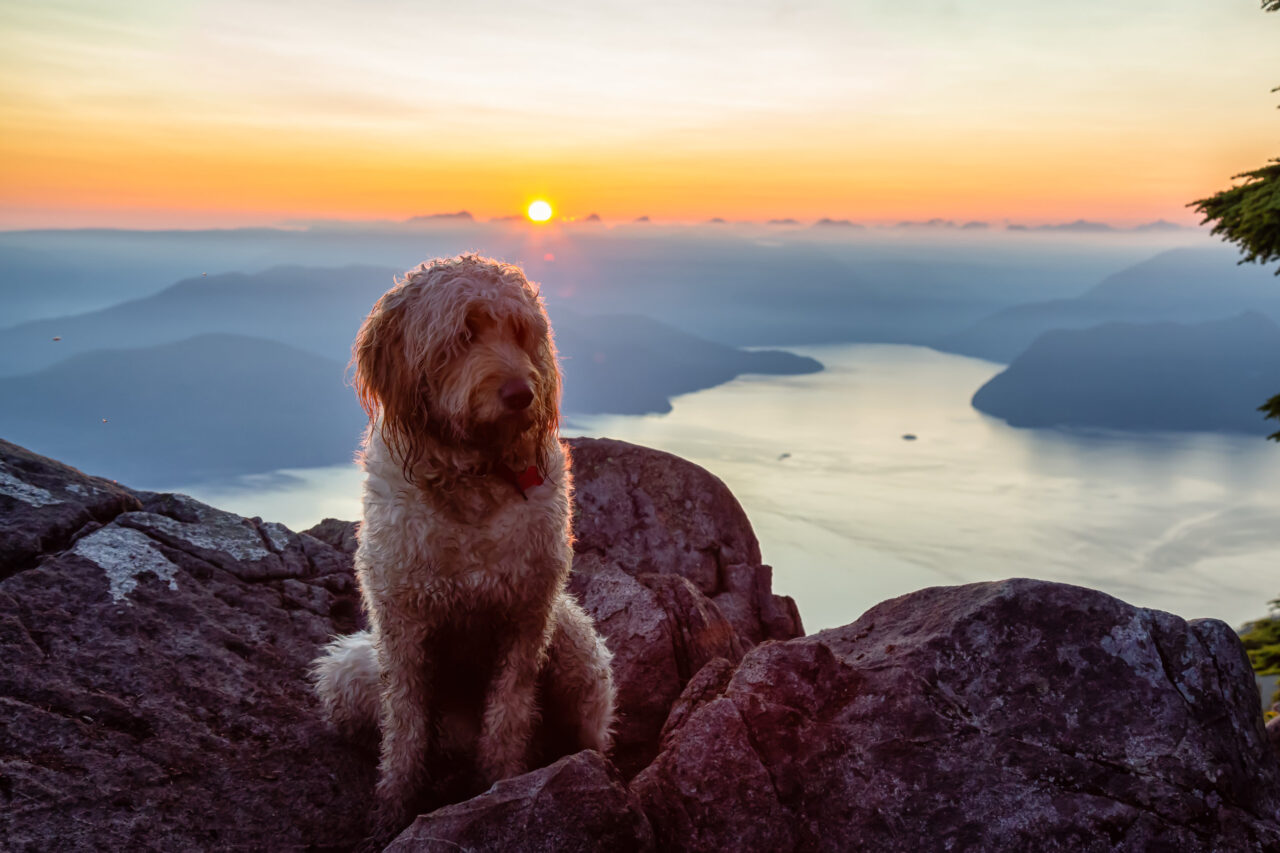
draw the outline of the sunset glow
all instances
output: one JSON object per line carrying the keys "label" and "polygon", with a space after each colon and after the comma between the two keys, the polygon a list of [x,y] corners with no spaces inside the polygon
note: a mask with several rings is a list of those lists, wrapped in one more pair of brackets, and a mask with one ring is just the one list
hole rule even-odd
{"label": "sunset glow", "polygon": [[551,206],[548,202],[541,200],[536,200],[530,204],[527,211],[527,215],[529,219],[535,222],[545,222],[549,220],[553,213]]}
{"label": "sunset glow", "polygon": [[937,217],[1038,223],[1074,219],[1195,221],[1183,205],[1272,156],[1279,136],[1273,56],[1280,15],[1263,15],[1253,3],[1079,1],[1068,15],[1056,7],[1006,0],[922,12],[909,4],[823,3],[801,8],[695,7],[674,19],[660,8],[572,4],[551,14],[514,6],[482,11],[334,1],[303,17],[291,5],[68,1],[0,6],[0,227],[265,224],[321,218],[392,219],[465,208],[480,218],[500,218],[553,185],[563,218],[686,220],[836,217],[873,222]]}

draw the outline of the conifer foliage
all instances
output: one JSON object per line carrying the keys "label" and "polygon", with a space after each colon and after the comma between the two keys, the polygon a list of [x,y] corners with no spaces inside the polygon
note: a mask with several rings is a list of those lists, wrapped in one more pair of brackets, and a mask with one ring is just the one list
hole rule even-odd
{"label": "conifer foliage", "polygon": [[[1264,167],[1235,176],[1235,180],[1244,179],[1243,183],[1219,192],[1211,197],[1194,202],[1195,209],[1205,216],[1204,222],[1215,222],[1212,233],[1240,246],[1245,256],[1240,263],[1249,262],[1265,263],[1280,259],[1280,159],[1275,159]],[[1280,276],[1280,266],[1275,273]]]}
{"label": "conifer foliage", "polygon": [[[1238,245],[1244,254],[1241,263],[1254,262],[1262,264],[1280,260],[1280,157],[1258,169],[1235,176],[1235,180],[1243,179],[1242,183],[1190,204],[1206,217],[1202,223],[1215,222],[1212,233]],[[1260,407],[1266,418],[1280,420],[1280,395],[1276,395]],[[1261,7],[1264,12],[1280,11],[1280,0],[1262,0]],[[1280,431],[1268,437],[1280,443]],[[1280,266],[1275,272],[1280,277]]]}

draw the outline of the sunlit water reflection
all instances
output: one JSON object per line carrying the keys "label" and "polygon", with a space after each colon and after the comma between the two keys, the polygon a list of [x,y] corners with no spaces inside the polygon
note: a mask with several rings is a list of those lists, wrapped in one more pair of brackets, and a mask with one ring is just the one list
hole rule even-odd
{"label": "sunlit water reflection", "polygon": [[[1196,434],[1126,434],[1014,429],[969,407],[973,392],[1000,369],[999,365],[908,346],[844,345],[794,349],[824,362],[826,371],[803,377],[750,377],[676,399],[670,415],[571,417],[564,432],[619,438],[673,452],[708,468],[724,480],[746,508],[775,573],[775,590],[795,596],[808,630],[845,624],[878,601],[927,586],[1026,576],[1097,587],[1138,605],[1157,607],[1188,617],[1213,616],[1235,624],[1263,615],[1266,601],[1280,593],[1280,447],[1257,438]],[[297,471],[185,489],[196,497],[231,510],[304,528],[326,516],[358,518],[360,473],[345,467]]]}

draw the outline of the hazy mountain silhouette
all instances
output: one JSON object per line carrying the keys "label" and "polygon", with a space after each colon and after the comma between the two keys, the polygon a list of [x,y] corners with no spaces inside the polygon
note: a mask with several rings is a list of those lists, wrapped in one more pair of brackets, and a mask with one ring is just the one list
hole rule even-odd
{"label": "hazy mountain silhouette", "polygon": [[0,282],[5,300],[0,312],[0,327],[12,326],[37,318],[83,313],[159,292],[177,281],[238,271],[252,274],[280,266],[339,267],[355,265],[385,265],[400,272],[430,257],[454,254],[479,244],[493,244],[492,254],[519,244],[510,238],[509,229],[463,220],[447,219],[413,223],[325,223],[302,229],[257,228],[197,231],[141,231],[98,229],[0,232]]}
{"label": "hazy mountain silhouette", "polygon": [[624,313],[650,316],[699,336],[738,346],[778,346],[840,342],[929,343],[941,336],[959,330],[1000,309],[1029,299],[1029,294],[1056,296],[1080,294],[1103,275],[1147,255],[1131,246],[1087,252],[1047,249],[1002,253],[978,247],[916,243],[910,231],[897,232],[902,242],[881,245],[856,228],[839,241],[822,236],[846,233],[841,228],[758,230],[769,242],[741,240],[731,224],[684,232],[645,239],[611,231],[553,249],[556,261],[547,264],[535,255],[524,266],[542,284],[549,303],[585,313]]}
{"label": "hazy mountain silhouette", "polygon": [[25,373],[45,367],[69,356],[97,349],[146,346],[172,342],[207,333],[231,333],[274,340],[344,364],[349,356],[350,346],[361,321],[379,295],[392,284],[396,271],[389,268],[351,267],[334,269],[282,267],[251,275],[236,273],[185,279],[156,294],[85,314],[34,321],[0,331],[0,376]]}
{"label": "hazy mountain silhouette", "polygon": [[1038,226],[1028,229],[1039,231],[1067,231],[1081,233],[1105,233],[1117,230],[1110,224],[1079,219],[1069,223],[1053,224]]}
{"label": "hazy mountain silhouette", "polygon": [[973,407],[1020,427],[1079,426],[1126,430],[1223,431],[1265,435],[1272,431],[1257,408],[1280,388],[1280,326],[1260,313],[1252,312],[1226,319],[1196,324],[1109,324],[1085,330],[1051,331],[1041,336],[1005,370],[982,387],[973,398]]}
{"label": "hazy mountain silhouette", "polygon": [[1197,230],[1191,227],[1180,225],[1161,219],[1155,221],[1136,226],[1131,230],[1141,233],[1152,233],[1159,232],[1170,233]]}
{"label": "hazy mountain silhouette", "polygon": [[351,459],[366,419],[344,381],[344,365],[275,342],[235,335],[213,334],[153,347],[93,351],[81,354],[31,375],[0,379],[0,435],[93,473],[144,487],[160,488],[243,473],[334,464]]}
{"label": "hazy mountain silhouette", "polygon": [[[0,331],[0,375],[17,375],[45,368],[75,354],[124,346],[154,346],[208,333],[228,333],[273,340],[343,364],[349,359],[351,343],[368,309],[398,275],[391,268],[349,267],[334,269],[283,267],[252,275],[237,273],[184,280],[157,294],[84,315],[36,321]],[[570,300],[553,300],[552,315],[565,362],[581,363],[581,386],[573,388],[573,401],[584,412],[666,411],[668,396],[716,385],[744,372],[801,373],[821,368],[816,362],[786,353],[744,351],[711,342],[641,317],[618,315],[585,315],[562,306]]]}
{"label": "hazy mountain silhouette", "polygon": [[[350,456],[353,394],[340,383],[353,338],[367,311],[397,275],[393,269],[372,267],[328,269],[283,267],[252,275],[232,274],[187,279],[159,293],[88,314],[33,322],[0,332],[0,396],[7,414],[0,419],[0,434],[78,464],[81,458],[103,473],[134,465],[119,476],[146,483],[165,471],[177,480],[292,466],[341,463]],[[742,350],[702,339],[647,318],[623,315],[588,316],[563,308],[552,313],[565,372],[565,411],[573,413],[644,413],[669,411],[671,396],[712,387],[744,373],[796,374],[821,370],[819,362],[784,352]],[[286,393],[291,409],[305,414],[312,433],[288,453],[288,425],[280,422],[267,388],[305,389],[316,398],[303,406]],[[142,458],[152,442],[158,449],[152,462]],[[317,376],[323,374],[331,383],[322,391]],[[226,406],[227,417],[212,414]],[[113,453],[121,461],[106,466]]]}
{"label": "hazy mountain silhouette", "polygon": [[156,292],[180,279],[234,269],[259,269],[258,259],[277,247],[297,241],[301,234],[273,229],[239,229],[220,231],[127,231],[104,229],[0,232],[0,286],[3,290],[3,304],[0,308],[0,326],[9,326],[35,318],[86,312]]}
{"label": "hazy mountain silhouette", "polygon": [[[87,351],[34,373],[0,379],[0,436],[55,456],[91,472],[153,488],[280,468],[341,464],[351,458],[365,419],[344,379],[344,364],[281,343],[242,335],[208,334],[156,346]],[[565,372],[565,410],[570,412],[650,413],[670,410],[669,396],[707,388],[745,373],[804,373],[822,369],[819,362],[784,352],[744,352],[691,337],[645,317],[574,318],[560,338]]]}
{"label": "hazy mountain silhouette", "polygon": [[1238,254],[1230,250],[1181,248],[1167,251],[1111,276],[1077,298],[1023,304],[1001,310],[959,333],[931,342],[936,349],[1008,363],[1041,334],[1052,329],[1086,328],[1109,322],[1199,322],[1255,310],[1280,320],[1280,289],[1271,270],[1254,265],[1237,265]]}
{"label": "hazy mountain silhouette", "polygon": [[282,266],[325,268],[363,266],[390,271],[401,272],[426,259],[474,249],[521,265],[543,286],[550,305],[587,313],[627,313],[651,316],[702,337],[740,346],[866,341],[922,344],[958,331],[1004,307],[1037,299],[1076,296],[1106,274],[1150,255],[1154,238],[1002,235],[952,229],[867,230],[851,226],[784,228],[727,223],[714,227],[673,227],[662,224],[533,228],[526,222],[480,222],[451,217],[407,222],[324,222],[296,228],[150,232],[106,230],[0,232],[0,327],[13,327],[36,318],[84,313],[157,293],[176,281],[215,277],[233,270],[252,275]]}
{"label": "hazy mountain silhouette", "polygon": [[780,351],[745,351],[694,337],[652,319],[634,315],[610,315],[586,317],[561,309],[555,315],[556,335],[564,377],[564,409],[569,412],[638,414],[670,411],[669,397],[716,386],[743,374],[775,374],[788,375],[818,372],[823,366],[814,359]]}
{"label": "hazy mountain silhouette", "polygon": [[437,213],[413,216],[404,221],[411,223],[426,223],[442,221],[446,221],[465,222],[469,223],[474,221],[474,216],[468,211],[463,210],[455,212]]}

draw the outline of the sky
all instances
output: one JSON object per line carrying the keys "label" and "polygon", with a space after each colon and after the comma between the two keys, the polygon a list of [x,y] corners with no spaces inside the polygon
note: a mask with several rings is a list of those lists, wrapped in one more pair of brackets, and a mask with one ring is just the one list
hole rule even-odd
{"label": "sky", "polygon": [[845,218],[866,222],[942,218],[1040,224],[1083,218],[1130,225],[1162,218],[1190,225],[1198,219],[1184,204],[1227,186],[1231,176],[1280,155],[1280,14],[1263,14],[1257,0],[1065,0],[1054,4],[1009,0],[786,2],[617,3],[604,0],[529,3],[345,0],[184,2],[180,0],[0,0],[0,228],[101,226],[190,227],[267,224],[310,219],[391,219],[465,209],[482,218],[519,214],[535,197],[550,200],[558,216],[680,221]]}

